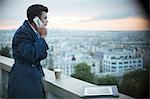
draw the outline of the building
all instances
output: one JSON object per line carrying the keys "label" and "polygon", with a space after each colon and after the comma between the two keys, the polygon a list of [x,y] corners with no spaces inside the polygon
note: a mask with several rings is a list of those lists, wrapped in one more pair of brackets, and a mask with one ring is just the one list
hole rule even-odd
{"label": "building", "polygon": [[104,53],[103,62],[103,73],[122,73],[133,70],[138,69],[144,68],[143,67],[143,57],[139,54],[137,50],[133,49],[132,49],[117,48],[113,49],[110,49],[106,52]]}

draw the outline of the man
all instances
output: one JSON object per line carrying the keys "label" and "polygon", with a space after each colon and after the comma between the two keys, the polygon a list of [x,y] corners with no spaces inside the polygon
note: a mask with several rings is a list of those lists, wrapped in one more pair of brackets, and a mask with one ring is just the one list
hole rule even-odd
{"label": "man", "polygon": [[[35,5],[31,5],[27,10],[27,16],[28,20],[25,20],[23,24],[16,32],[13,39],[12,46],[13,51],[13,55],[15,62],[9,74],[8,89],[8,98],[25,98],[23,99],[30,98],[43,99],[44,97],[44,88],[41,80],[44,75],[40,62],[42,59],[46,58],[47,54],[48,46],[44,39],[46,39],[45,38],[47,34],[47,29],[44,27],[46,26],[48,22],[47,17],[48,8],[42,5],[36,4]],[[43,26],[39,27],[33,22],[33,20],[35,17],[39,17],[39,18],[42,22]]]}

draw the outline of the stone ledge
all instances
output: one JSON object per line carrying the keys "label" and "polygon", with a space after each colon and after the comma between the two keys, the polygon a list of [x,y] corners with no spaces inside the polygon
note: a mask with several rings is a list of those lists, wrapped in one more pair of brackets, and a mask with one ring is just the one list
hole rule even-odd
{"label": "stone ledge", "polygon": [[[49,93],[47,94],[52,95],[57,99],[81,99],[82,93],[82,91],[81,93],[83,87],[88,86],[97,86],[95,85],[78,79],[63,75],[61,75],[61,79],[60,80],[56,80],[55,77],[54,72],[46,69],[43,69],[44,73],[45,73],[44,82],[45,90],[46,94]],[[13,59],[2,56],[0,56],[0,69],[2,69],[8,72],[10,71],[12,66],[14,62],[14,60]],[[133,98],[126,95],[120,93],[118,98],[111,98],[114,99],[133,99]],[[107,99],[107,97],[104,97],[104,99]],[[102,99],[102,97],[100,98],[101,99]],[[99,98],[95,98],[98,99],[99,99]],[[110,99],[110,97],[108,98]]]}

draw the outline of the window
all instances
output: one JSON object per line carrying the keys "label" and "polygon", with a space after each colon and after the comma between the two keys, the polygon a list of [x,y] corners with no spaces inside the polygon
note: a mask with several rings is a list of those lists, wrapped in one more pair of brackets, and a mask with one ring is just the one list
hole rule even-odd
{"label": "window", "polygon": [[127,68],[129,66],[124,66],[124,68]]}
{"label": "window", "polygon": [[122,66],[119,66],[119,68],[122,68]]}
{"label": "window", "polygon": [[111,70],[111,72],[116,72],[116,70]]}
{"label": "window", "polygon": [[119,64],[122,64],[122,62],[119,62]]}
{"label": "window", "polygon": [[116,67],[115,66],[111,67],[115,69]]}
{"label": "window", "polygon": [[138,67],[141,67],[141,65],[138,65]]}
{"label": "window", "polygon": [[136,61],[133,61],[133,63],[136,63]]}
{"label": "window", "polygon": [[112,62],[112,64],[116,64],[116,62]]}
{"label": "window", "polygon": [[124,62],[124,64],[128,64],[128,62]]}
{"label": "window", "polygon": [[141,60],[137,61],[140,63],[141,63]]}

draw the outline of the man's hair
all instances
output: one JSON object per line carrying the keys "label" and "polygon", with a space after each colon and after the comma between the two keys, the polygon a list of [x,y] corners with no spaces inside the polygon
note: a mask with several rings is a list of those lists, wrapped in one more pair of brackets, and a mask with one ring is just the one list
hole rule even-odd
{"label": "man's hair", "polygon": [[29,6],[28,10],[27,8],[27,17],[29,22],[32,23],[34,18],[37,16],[40,18],[41,14],[42,16],[42,11],[45,11],[47,13],[48,12],[48,8],[44,6],[39,4],[36,4],[34,5]]}

